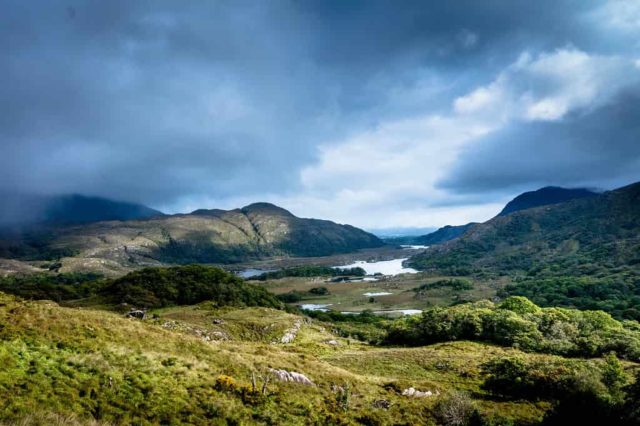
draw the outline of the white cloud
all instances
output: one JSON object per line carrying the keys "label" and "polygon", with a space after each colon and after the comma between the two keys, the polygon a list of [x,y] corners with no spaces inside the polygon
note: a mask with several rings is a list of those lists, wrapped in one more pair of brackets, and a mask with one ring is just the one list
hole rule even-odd
{"label": "white cloud", "polygon": [[509,125],[534,121],[560,121],[568,114],[584,110],[591,110],[605,104],[623,89],[639,82],[640,75],[634,60],[621,57],[592,55],[574,48],[566,48],[535,56],[525,53],[498,74],[492,83],[478,87],[453,101],[451,111],[383,123],[371,130],[354,135],[344,140],[320,146],[318,163],[303,169],[300,175],[304,196],[274,197],[270,201],[278,202],[303,215],[314,215],[365,227],[378,228],[397,226],[438,226],[485,220],[496,214],[504,204],[505,199],[466,199],[438,188],[437,182],[447,174],[463,149],[477,140]]}
{"label": "white cloud", "polygon": [[503,121],[510,119],[533,121],[557,121],[573,111],[596,108],[608,102],[623,88],[636,84],[640,81],[640,74],[633,60],[617,56],[606,56],[592,55],[574,48],[566,48],[534,57],[529,54],[524,54],[513,64],[500,73],[492,83],[478,88],[467,95],[460,97],[454,101],[454,110],[461,114],[480,114],[491,115],[494,119]]}
{"label": "white cloud", "polygon": [[604,4],[594,12],[594,20],[599,23],[618,30],[633,32],[640,31],[640,1],[634,0],[610,0],[602,3]]}

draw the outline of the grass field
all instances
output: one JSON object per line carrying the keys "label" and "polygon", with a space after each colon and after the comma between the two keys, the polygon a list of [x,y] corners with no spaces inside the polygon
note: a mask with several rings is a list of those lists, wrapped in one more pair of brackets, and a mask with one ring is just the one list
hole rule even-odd
{"label": "grass field", "polygon": [[[0,295],[0,418],[4,424],[389,424],[433,424],[433,406],[451,391],[467,391],[483,415],[507,417],[524,424],[538,421],[550,406],[548,402],[509,401],[497,400],[480,388],[483,378],[479,367],[486,361],[516,354],[527,360],[553,362],[563,358],[537,354],[526,354],[513,349],[468,342],[443,343],[419,348],[376,347],[332,334],[332,326],[282,311],[263,308],[217,309],[206,303],[195,306],[168,308],[153,311],[147,320],[129,319],[112,312],[60,307],[51,302],[21,301],[11,296]],[[270,367],[302,373],[314,382],[315,386],[270,381],[265,394],[251,392],[251,377],[264,375]],[[440,393],[430,398],[413,398],[400,395],[408,387]],[[297,324],[301,325],[295,340],[288,344],[279,343],[282,335]],[[347,405],[337,395],[337,386],[350,389]],[[386,410],[375,403],[381,400],[389,402]],[[583,364],[597,361],[577,360]]]}
{"label": "grass field", "polygon": [[[404,274],[380,279],[374,282],[368,281],[360,282],[330,283],[330,277],[315,277],[309,278],[293,277],[261,282],[268,290],[276,294],[283,294],[291,292],[298,292],[304,294],[304,300],[298,303],[331,304],[328,308],[339,311],[358,312],[368,309],[375,311],[405,309],[422,309],[432,306],[446,306],[463,301],[472,301],[493,298],[503,284],[499,281],[488,282],[480,281],[473,281],[471,290],[460,291],[445,287],[427,290],[418,294],[413,290],[424,284],[450,279],[453,277],[436,277],[419,274]],[[307,293],[315,287],[325,287],[329,290],[329,294],[324,296],[316,296]],[[390,295],[370,296],[365,293],[393,293]]]}

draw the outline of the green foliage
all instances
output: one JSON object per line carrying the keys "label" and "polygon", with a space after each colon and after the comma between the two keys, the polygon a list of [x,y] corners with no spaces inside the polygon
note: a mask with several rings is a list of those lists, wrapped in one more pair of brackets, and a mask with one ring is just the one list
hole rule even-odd
{"label": "green foliage", "polygon": [[[638,238],[640,227],[640,184],[635,184],[594,197],[580,199],[546,208],[530,209],[495,218],[485,223],[476,225],[468,232],[445,246],[434,247],[426,252],[414,256],[409,262],[411,267],[442,275],[474,275],[480,277],[525,276],[539,280],[564,277],[591,277],[599,279],[612,279],[632,288],[623,289],[633,293],[640,276],[640,242]],[[637,305],[637,301],[628,306]]]}
{"label": "green foliage", "polygon": [[561,306],[572,307],[580,309],[603,310],[610,313],[615,317],[636,320],[640,320],[640,277],[631,275],[605,278],[585,277],[558,277],[542,279],[532,278],[519,279],[499,291],[499,295],[503,297],[514,295],[524,296],[541,306]]}
{"label": "green foliage", "polygon": [[440,425],[450,426],[482,425],[482,420],[472,400],[467,394],[460,392],[454,392],[439,399],[433,409],[434,415]]}
{"label": "green foliage", "polygon": [[52,244],[55,238],[53,233],[43,229],[23,233],[16,239],[0,233],[0,257],[5,258],[12,258],[29,261],[36,261],[41,260],[52,261],[56,261],[64,257],[68,257],[76,255],[77,251],[72,248]]}
{"label": "green foliage", "polygon": [[370,310],[365,310],[357,314],[346,314],[336,311],[305,311],[306,315],[319,320],[329,322],[343,322],[366,323],[381,323],[386,321],[386,319],[380,316],[376,315]]}
{"label": "green foliage", "polygon": [[521,315],[530,313],[532,314],[540,312],[541,309],[532,302],[525,297],[519,296],[511,296],[502,301],[498,307],[501,309],[505,309],[516,313]]}
{"label": "green foliage", "polygon": [[543,424],[548,425],[583,424],[607,424],[636,425],[640,423],[637,393],[639,382],[635,381],[633,385],[624,387],[629,379],[620,362],[613,354],[609,354],[601,361],[591,361],[584,363],[573,360],[558,359],[552,362],[530,362],[520,357],[511,357],[491,360],[481,367],[486,377],[483,388],[505,399],[520,399],[553,401],[553,407],[545,416]]}
{"label": "green foliage", "polygon": [[529,362],[520,357],[510,357],[492,360],[482,365],[482,370],[486,377],[483,388],[503,398],[557,401],[561,403],[581,399],[591,401],[600,407],[611,406],[621,403],[624,399],[620,386],[629,380],[620,363],[614,355],[610,355],[602,362],[591,361],[586,364],[572,360],[558,359],[552,362]]}
{"label": "green foliage", "polygon": [[286,293],[280,294],[276,296],[279,300],[285,303],[296,303],[301,301],[310,297],[324,296],[329,294],[329,290],[325,287],[315,287],[306,292],[297,291],[293,290]]}
{"label": "green foliage", "polygon": [[285,303],[296,303],[302,301],[305,296],[305,294],[301,292],[295,291],[290,291],[290,292],[277,295],[276,297],[281,301]]}
{"label": "green foliage", "polygon": [[167,268],[147,268],[130,273],[118,279],[100,279],[100,275],[76,273],[60,274],[38,274],[0,278],[0,291],[17,295],[26,299],[51,300],[62,302],[80,299],[87,299],[87,303],[112,304],[126,303],[139,307],[154,308],[166,306],[194,304],[209,300],[220,306],[258,306],[282,308],[282,303],[273,295],[263,288],[246,282],[240,278],[219,268],[195,265]]}
{"label": "green foliage", "polygon": [[174,305],[183,305],[194,304],[204,301],[211,301],[220,306],[259,306],[281,308],[282,304],[273,295],[263,288],[246,282],[235,275],[216,267],[210,267],[199,265],[189,265],[169,268],[147,268],[130,273],[105,285],[101,292],[104,297],[113,303],[125,303],[152,308]]}
{"label": "green foliage", "polygon": [[447,308],[436,307],[424,311],[422,315],[399,319],[395,321],[388,331],[386,341],[393,344],[417,345],[454,340],[478,340],[516,347],[529,351],[563,355],[591,357],[598,356],[614,351],[622,357],[633,360],[640,360],[640,332],[633,323],[621,323],[603,311],[583,311],[561,308],[540,308],[523,297],[512,297],[497,306],[487,301],[458,305]]}
{"label": "green foliage", "polygon": [[627,420],[628,424],[636,426],[640,425],[640,370],[636,370],[635,379],[632,384],[626,387],[626,397],[623,406],[623,411]]}
{"label": "green foliage", "polygon": [[309,291],[310,294],[315,295],[322,296],[327,295],[330,293],[327,287],[314,287],[313,289],[312,287]]}
{"label": "green foliage", "polygon": [[285,268],[275,271],[266,272],[262,274],[250,278],[250,280],[260,280],[279,279],[287,277],[306,277],[329,276],[333,277],[342,276],[365,276],[366,274],[365,270],[359,267],[349,268],[335,268],[326,266],[308,265],[300,266]]}
{"label": "green foliage", "polygon": [[101,275],[92,273],[74,273],[46,274],[21,275],[13,275],[0,278],[0,291],[19,296],[25,299],[46,299],[58,302],[89,297],[94,294],[104,285],[104,281],[100,280]]}
{"label": "green foliage", "polygon": [[473,290],[473,284],[469,280],[465,279],[457,278],[452,279],[446,279],[424,284],[412,290],[419,293],[429,290],[444,288],[450,288],[453,290],[458,291]]}

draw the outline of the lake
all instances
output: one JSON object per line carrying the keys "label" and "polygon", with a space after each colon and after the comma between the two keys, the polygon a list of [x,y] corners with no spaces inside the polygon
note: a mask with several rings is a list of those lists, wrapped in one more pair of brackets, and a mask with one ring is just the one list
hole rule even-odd
{"label": "lake", "polygon": [[300,309],[312,311],[318,311],[325,312],[329,311],[328,307],[333,305],[331,304],[302,304],[298,306]]}
{"label": "lake", "polygon": [[359,267],[365,270],[367,275],[373,275],[377,273],[385,275],[396,275],[405,273],[409,273],[411,274],[419,272],[412,268],[406,268],[401,264],[409,258],[401,258],[385,261],[370,262],[362,261],[357,261],[352,264],[339,266],[335,266],[335,268],[352,268]]}
{"label": "lake", "polygon": [[237,272],[237,275],[244,279],[245,279],[261,275],[264,273],[268,272],[272,272],[275,270],[259,269],[250,268],[242,271]]}

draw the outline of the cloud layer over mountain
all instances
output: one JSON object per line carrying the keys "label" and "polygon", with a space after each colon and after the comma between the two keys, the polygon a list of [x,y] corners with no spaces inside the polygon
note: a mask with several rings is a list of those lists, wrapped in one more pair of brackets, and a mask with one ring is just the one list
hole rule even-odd
{"label": "cloud layer over mountain", "polygon": [[598,1],[583,0],[426,2],[422,1],[224,1],[220,2],[126,1],[58,1],[32,3],[5,1],[0,16],[0,192],[83,193],[140,202],[173,212],[203,207],[228,208],[263,199],[284,205],[298,215],[324,217],[365,227],[436,226],[483,220],[495,214],[516,193],[546,185],[611,187],[640,179],[640,3],[626,0]]}

